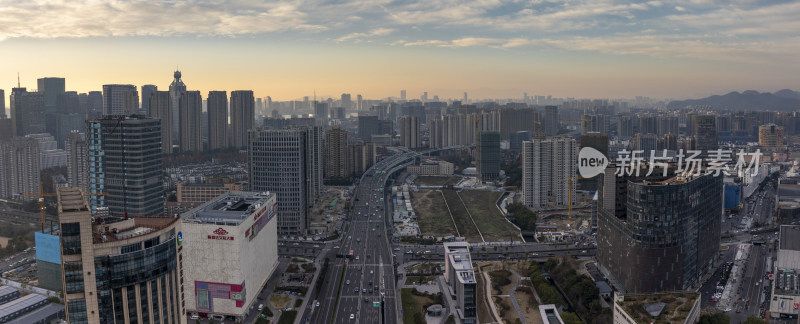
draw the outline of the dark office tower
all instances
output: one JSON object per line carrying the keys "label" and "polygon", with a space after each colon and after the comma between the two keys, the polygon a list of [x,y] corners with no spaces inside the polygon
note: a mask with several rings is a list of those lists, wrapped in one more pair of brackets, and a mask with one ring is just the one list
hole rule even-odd
{"label": "dark office tower", "polygon": [[597,258],[600,270],[618,284],[616,288],[625,293],[649,293],[687,290],[713,269],[719,249],[722,211],[723,176],[716,177],[711,174],[695,177],[672,176],[674,169],[664,178],[658,169],[658,176],[635,178],[619,177],[615,175],[616,167],[612,165],[605,171],[603,191],[603,204],[598,213]]}
{"label": "dark office tower", "polygon": [[24,193],[34,194],[39,192],[40,176],[40,154],[39,141],[34,138],[26,137],[13,137],[7,140],[0,140],[0,174],[0,197],[5,198],[12,198],[15,194]]}
{"label": "dark office tower", "polygon": [[629,138],[633,137],[635,133],[634,131],[635,117],[628,115],[620,115],[617,119],[617,136],[624,138]]}
{"label": "dark office tower", "polygon": [[608,133],[608,120],[606,115],[599,115],[593,114],[591,115],[583,115],[582,120],[582,133],[596,132],[603,133]]}
{"label": "dark office tower", "polygon": [[44,95],[44,101],[45,111],[48,113],[60,112],[58,106],[59,97],[65,93],[65,78],[47,77],[49,78],[42,78],[38,79],[38,91]]}
{"label": "dark office tower", "polygon": [[698,115],[695,113],[687,113],[685,118],[686,124],[686,135],[688,136],[692,136],[694,135],[695,127],[695,117]]}
{"label": "dark office tower", "polygon": [[716,120],[715,116],[709,115],[696,115],[694,118],[694,129],[695,147],[697,150],[701,150],[704,155],[710,150],[714,150],[717,149],[717,141]]}
{"label": "dark office tower", "polygon": [[164,195],[162,169],[163,164],[160,119],[133,116],[106,116],[87,121],[87,137],[89,148],[89,200],[93,213],[99,207],[107,207],[110,215],[135,217],[142,216],[162,216],[164,212]]}
{"label": "dark office tower", "polygon": [[13,120],[9,118],[0,118],[0,141],[8,140],[12,138],[14,136],[13,129]]}
{"label": "dark office tower", "polygon": [[604,156],[608,157],[609,143],[609,138],[607,134],[596,132],[592,133],[586,133],[581,135],[580,140],[580,148],[589,147],[593,148],[603,153]]}
{"label": "dark office tower", "polygon": [[420,121],[418,117],[414,116],[406,116],[398,118],[398,125],[401,145],[409,149],[413,149],[420,148],[421,144]]}
{"label": "dark office tower", "polygon": [[248,132],[254,128],[255,115],[254,114],[254,98],[253,91],[249,90],[243,90],[239,91],[232,91],[230,101],[230,115],[232,134],[231,143],[233,148],[244,148],[248,146]]}
{"label": "dark office tower", "polygon": [[341,106],[345,108],[346,111],[350,111],[352,108],[352,104],[351,95],[348,93],[343,93],[341,96]]}
{"label": "dark office tower", "polygon": [[546,136],[553,136],[557,134],[560,129],[559,119],[558,118],[558,106],[545,106],[545,114],[543,124],[544,132]]}
{"label": "dark office tower", "polygon": [[87,119],[96,118],[102,116],[103,112],[103,95],[101,91],[89,91],[87,99]]}
{"label": "dark office tower", "polygon": [[6,111],[5,97],[5,93],[3,89],[0,89],[0,119],[4,119],[7,118]]}
{"label": "dark office tower", "polygon": [[57,101],[57,105],[59,108],[59,113],[70,114],[81,114],[85,115],[84,109],[82,109],[80,99],[78,93],[75,91],[66,91],[60,96]]}
{"label": "dark office tower", "polygon": [[658,116],[658,124],[657,131],[659,136],[663,136],[667,134],[679,134],[679,121],[677,117],[671,116]]}
{"label": "dark office tower", "polygon": [[318,126],[322,126],[326,125],[329,117],[329,107],[328,103],[322,102],[314,102],[314,117],[316,120]]}
{"label": "dark office tower", "polygon": [[141,88],[141,110],[144,115],[150,116],[150,99],[151,95],[157,91],[157,85],[142,85]]}
{"label": "dark office tower", "polygon": [[377,115],[364,115],[360,113],[358,117],[358,137],[365,141],[371,141],[371,136],[374,135],[379,134],[379,120]]}
{"label": "dark office tower", "polygon": [[149,98],[150,117],[161,120],[161,130],[162,152],[165,154],[173,154],[172,124],[172,105],[169,91],[154,91]]}
{"label": "dark office tower", "polygon": [[44,97],[42,93],[36,92],[29,92],[24,88],[13,88],[10,98],[10,110],[13,121],[12,125],[15,136],[24,136],[29,134],[46,133],[46,124],[44,102]]}
{"label": "dark office tower", "polygon": [[317,177],[320,167],[320,158],[313,156],[320,153],[319,127],[300,127],[288,129],[271,129],[261,128],[249,132],[248,161],[251,191],[270,191],[276,193],[278,206],[278,231],[283,235],[296,235],[305,233],[308,225],[308,215],[309,205],[313,205],[315,198],[314,193],[317,181],[321,182],[321,177]]}
{"label": "dark office tower", "polygon": [[440,117],[437,119],[431,119],[428,124],[429,130],[429,148],[441,148],[445,146],[444,137],[444,122]]}
{"label": "dark office tower", "polygon": [[332,119],[337,119],[341,120],[346,119],[346,109],[343,107],[333,107],[331,110],[330,114]]}
{"label": "dark office tower", "polygon": [[716,128],[718,132],[731,132],[732,130],[732,116],[730,115],[724,115],[722,116],[717,116],[716,119]]}
{"label": "dark office tower", "polygon": [[179,141],[180,137],[180,119],[179,115],[181,94],[187,91],[187,87],[183,82],[181,78],[182,75],[180,71],[175,71],[173,75],[175,77],[169,87],[170,100],[172,116],[172,124],[171,128],[172,134],[172,140]]}
{"label": "dark office tower", "polygon": [[358,94],[357,97],[357,110],[359,111],[363,109],[363,98],[361,94]]}
{"label": "dark office tower", "polygon": [[86,194],[77,188],[67,187],[57,189],[57,206],[61,244],[56,244],[60,249],[60,267],[63,271],[63,287],[66,318],[69,323],[186,323],[182,288],[183,272],[181,268],[181,220],[177,218],[156,218],[142,217],[126,220],[118,218],[104,218],[102,223],[91,213],[86,201]]}
{"label": "dark office tower", "polygon": [[181,152],[192,152],[196,153],[201,152],[203,148],[202,143],[202,132],[201,128],[202,110],[202,98],[199,91],[185,91],[181,93],[179,117],[180,121],[180,136],[179,140]]}
{"label": "dark office tower", "polygon": [[522,149],[522,142],[526,141],[530,141],[532,139],[531,132],[527,131],[518,131],[510,134],[509,139],[509,149],[516,152],[520,152]]}
{"label": "dark office tower", "polygon": [[476,174],[478,180],[485,183],[494,181],[499,178],[500,166],[500,133],[495,131],[480,131],[478,137],[479,137],[476,149]]}
{"label": "dark office tower", "polygon": [[643,116],[639,116],[638,121],[638,133],[645,134],[658,134],[658,117],[647,115]]}
{"label": "dark office tower", "polygon": [[228,112],[227,108],[228,100],[226,91],[209,91],[207,101],[208,123],[208,136],[209,150],[223,150],[228,148],[228,139],[227,135],[228,123]]}
{"label": "dark office tower", "polygon": [[85,133],[71,132],[66,136],[65,148],[67,155],[67,170],[69,186],[79,188],[85,192],[89,192],[89,173],[88,162],[89,158],[88,151],[88,143],[85,136]]}
{"label": "dark office tower", "polygon": [[324,154],[323,158],[324,164],[323,173],[325,179],[346,179],[350,177],[352,173],[352,168],[348,149],[349,133],[335,125],[333,128],[325,132],[325,139],[323,144],[324,148]]}
{"label": "dark office tower", "polygon": [[[138,92],[134,85],[111,84],[107,85],[103,85],[103,115],[123,115],[138,113]],[[133,105],[134,94],[137,99],[135,111]]]}
{"label": "dark office tower", "polygon": [[664,149],[668,150],[677,151],[678,149],[678,135],[674,134],[668,134],[664,135]]}

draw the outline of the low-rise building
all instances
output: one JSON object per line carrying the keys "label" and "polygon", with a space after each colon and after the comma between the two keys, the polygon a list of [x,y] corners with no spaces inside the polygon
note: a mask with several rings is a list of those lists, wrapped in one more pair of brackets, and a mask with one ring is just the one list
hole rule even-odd
{"label": "low-rise building", "polygon": [[800,268],[800,226],[782,225],[780,228],[779,245],[772,278],[772,291],[769,309],[771,318],[797,318],[800,311]]}
{"label": "low-rise building", "polygon": [[548,324],[564,324],[564,323],[559,314],[555,304],[549,304],[547,305],[539,305],[539,309],[541,318],[543,323]]}
{"label": "low-rise building", "polygon": [[424,161],[418,165],[410,166],[406,169],[409,173],[416,174],[422,176],[437,176],[452,175],[454,171],[454,164],[444,161]]}
{"label": "low-rise building", "polygon": [[278,264],[276,203],[276,194],[268,192],[263,193],[232,191],[205,203],[182,215],[183,243],[184,282],[183,286],[186,296],[186,308],[188,312],[195,312],[202,316],[215,315],[231,316],[235,321],[242,321],[256,301],[256,297],[272,274]]}
{"label": "low-rise building", "polygon": [[242,182],[225,184],[221,183],[178,183],[176,193],[177,202],[182,203],[190,203],[198,205],[207,202],[231,191],[240,191],[244,189],[244,186]]}
{"label": "low-rise building", "polygon": [[468,242],[452,242],[450,243],[444,243],[445,269],[445,279],[447,283],[448,292],[450,299],[456,303],[456,312],[454,316],[458,317],[461,323],[468,324],[472,324],[477,323],[477,283],[472,265]]}
{"label": "low-rise building", "polygon": [[701,294],[696,292],[690,292],[675,292],[650,294],[624,295],[618,292],[614,294],[613,324],[646,324],[658,322],[658,323],[681,324],[691,324],[699,322]]}

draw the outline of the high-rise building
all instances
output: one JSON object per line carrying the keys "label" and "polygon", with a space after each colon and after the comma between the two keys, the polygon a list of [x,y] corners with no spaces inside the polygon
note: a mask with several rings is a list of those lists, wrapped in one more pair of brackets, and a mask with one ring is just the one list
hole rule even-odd
{"label": "high-rise building", "polygon": [[6,119],[7,117],[6,110],[5,93],[3,89],[0,89],[0,119]]}
{"label": "high-rise building", "polygon": [[181,78],[183,73],[176,70],[173,75],[174,78],[169,87],[170,103],[170,110],[172,114],[171,120],[172,124],[171,128],[172,134],[172,140],[176,142],[170,143],[175,144],[180,141],[180,115],[179,117],[181,94],[188,90]]}
{"label": "high-rise building", "polygon": [[451,243],[444,243],[445,268],[445,272],[444,276],[447,284],[447,293],[450,300],[455,302],[457,311],[454,315],[458,316],[461,323],[478,323],[477,316],[477,294],[478,288],[473,267],[471,260],[469,243],[465,242],[453,242]]}
{"label": "high-rise building", "polygon": [[40,162],[39,164],[40,170],[58,166],[67,166],[67,154],[63,149],[59,149],[54,137],[48,133],[41,133],[39,134],[29,134],[25,137],[36,139],[39,143],[39,158]]}
{"label": "high-rise building", "polygon": [[406,90],[400,90],[400,100],[402,101],[406,101]]}
{"label": "high-rise building", "polygon": [[40,78],[37,80],[38,88],[38,92],[42,93],[44,97],[44,102],[45,112],[52,113],[58,112],[58,105],[59,99],[65,92],[65,78],[50,77],[45,78]]}
{"label": "high-rise building", "polygon": [[444,122],[441,118],[433,119],[428,121],[429,133],[429,148],[441,148],[446,146],[443,133],[444,129]]}
{"label": "high-rise building", "polygon": [[379,120],[377,115],[363,113],[359,113],[358,120],[358,137],[365,141],[370,141],[372,135],[380,134],[378,129],[379,127]]}
{"label": "high-rise building", "polygon": [[38,141],[34,138],[22,137],[14,137],[5,141],[0,141],[0,179],[0,197],[10,198],[19,193],[32,194],[39,193],[40,172],[39,163],[40,162]]}
{"label": "high-rise building", "polygon": [[667,134],[679,134],[679,122],[678,117],[672,116],[659,116],[657,119],[657,133],[659,136],[663,136]]}
{"label": "high-rise building", "polygon": [[560,124],[558,114],[558,106],[545,106],[545,114],[543,124],[544,132],[546,136],[553,136],[557,134],[560,129]]}
{"label": "high-rise building", "polygon": [[609,138],[607,134],[595,132],[590,132],[581,135],[580,140],[580,148],[589,147],[593,148],[597,150],[607,157],[609,156]]}
{"label": "high-rise building", "polygon": [[37,92],[29,92],[22,86],[17,88],[12,88],[12,92],[10,96],[10,113],[11,113],[13,132],[15,136],[24,136],[30,134],[42,133],[46,132],[44,98],[44,94]]}
{"label": "high-rise building", "polygon": [[351,171],[354,175],[359,176],[363,174],[370,167],[375,163],[376,155],[375,157],[376,152],[375,148],[376,146],[374,142],[367,142],[359,141],[348,145],[349,160],[351,165],[352,171]]}
{"label": "high-rise building", "polygon": [[317,126],[323,126],[327,125],[327,122],[329,118],[329,107],[328,103],[324,102],[314,102],[314,117],[316,121]]}
{"label": "high-rise building", "polygon": [[87,113],[86,119],[90,119],[99,117],[103,115],[103,95],[101,91],[90,91],[87,95],[87,105],[86,109]]}
{"label": "high-rise building", "polygon": [[128,84],[108,84],[103,86],[103,115],[121,115],[138,114],[138,93],[136,86]]}
{"label": "high-rise building", "polygon": [[[544,209],[548,207],[551,197],[555,206],[568,206],[570,193],[574,195],[576,177],[577,145],[574,139],[566,137],[556,137],[549,140],[535,140],[523,142],[522,149],[523,173],[523,201],[526,206],[536,209]],[[569,193],[571,188],[573,192]]]}
{"label": "high-rise building", "polygon": [[321,159],[321,140],[319,127],[297,127],[281,130],[261,128],[250,132],[248,151],[248,160],[250,188],[255,191],[270,191],[276,193],[278,204],[278,231],[282,234],[304,234],[308,226],[308,208],[312,206],[321,189],[322,176]]}
{"label": "high-rise building", "polygon": [[162,152],[165,154],[173,154],[172,125],[172,117],[173,117],[171,100],[169,91],[154,91],[149,98],[149,117],[161,120],[161,132]]}
{"label": "high-rise building", "polygon": [[783,147],[783,140],[785,132],[784,127],[773,124],[768,124],[759,126],[759,144],[762,148],[773,149],[778,149]]}
{"label": "high-rise building", "polygon": [[207,101],[208,123],[208,136],[209,150],[223,150],[228,148],[228,111],[227,107],[228,101],[226,91],[209,91]]}
{"label": "high-rise building", "polygon": [[520,152],[522,149],[522,143],[525,141],[530,141],[532,138],[530,131],[520,131],[509,134],[509,148],[511,151]]}
{"label": "high-rise building", "polygon": [[254,129],[255,116],[254,113],[254,96],[252,90],[231,91],[230,106],[230,127],[232,131],[231,148],[244,148],[248,146],[248,132]]}
{"label": "high-rise building", "polygon": [[619,291],[629,293],[649,293],[686,290],[697,284],[700,279],[714,269],[719,248],[723,210],[723,177],[710,174],[693,177],[664,175],[659,171],[650,176],[635,178],[615,175],[616,166],[609,165],[603,178],[602,204],[598,214],[597,254],[598,266]]}
{"label": "high-rise building", "polygon": [[323,172],[325,179],[344,179],[348,178],[352,175],[351,156],[348,154],[349,132],[335,125],[333,128],[325,132],[324,149],[324,168]]}
{"label": "high-rise building", "polygon": [[346,111],[350,111],[352,108],[352,104],[351,95],[348,93],[343,93],[341,96],[341,105]]}
{"label": "high-rise building", "polygon": [[484,183],[491,182],[499,179],[500,173],[500,161],[501,157],[500,150],[500,133],[495,131],[481,131],[479,134],[479,138],[476,147],[476,170],[477,180]]}
{"label": "high-rise building", "polygon": [[411,149],[416,149],[421,147],[421,143],[420,120],[417,116],[403,116],[398,119],[399,132],[400,138],[400,144],[405,147]]}
{"label": "high-rise building", "polygon": [[164,194],[162,170],[163,163],[161,133],[161,120],[136,116],[106,116],[87,121],[87,137],[89,148],[89,190],[87,194],[93,213],[99,207],[107,207],[110,215],[135,217],[146,216],[162,216],[164,209]]}
{"label": "high-rise building", "polygon": [[180,126],[180,134],[179,143],[181,152],[190,152],[197,153],[203,151],[202,138],[202,98],[199,91],[182,91],[180,98],[180,109],[179,114]]}
{"label": "high-rise building", "polygon": [[237,191],[224,194],[181,215],[183,236],[182,248],[183,276],[182,282],[187,312],[193,312],[226,316],[240,324],[259,302],[259,295],[278,265],[278,241],[275,193],[262,193]]}
{"label": "high-rise building", "polygon": [[629,138],[633,137],[635,133],[634,131],[635,117],[628,115],[620,115],[617,119],[617,136],[624,138]]}
{"label": "high-rise building", "polygon": [[89,160],[88,149],[88,143],[85,136],[85,133],[74,132],[70,132],[67,136],[65,147],[67,155],[67,170],[69,186],[79,188],[84,192],[89,192],[89,171],[88,164]]}
{"label": "high-rise building", "polygon": [[603,133],[608,133],[608,119],[606,115],[593,114],[589,115],[582,115],[582,133],[594,132]]}
{"label": "high-rise building", "polygon": [[78,188],[65,187],[57,189],[59,228],[61,232],[61,263],[63,271],[63,289],[68,323],[186,323],[182,286],[183,279],[181,238],[181,221],[176,218],[159,218],[143,217],[131,219],[104,218],[102,222],[93,217],[82,191]]}
{"label": "high-rise building", "polygon": [[708,153],[708,151],[717,149],[717,142],[716,119],[714,115],[696,115],[694,118],[694,128],[695,148],[701,151],[704,156]]}
{"label": "high-rise building", "polygon": [[357,97],[357,110],[360,111],[363,109],[363,98],[361,94],[358,94]]}
{"label": "high-rise building", "polygon": [[638,132],[631,141],[631,145],[633,150],[639,150],[643,151],[643,157],[649,158],[651,154],[651,151],[657,151],[659,148],[659,142],[660,138],[656,134],[650,133],[643,134]]}
{"label": "high-rise building", "polygon": [[157,86],[149,84],[141,86],[141,106],[142,114],[149,116],[151,115],[150,108],[150,101],[151,95],[158,91]]}

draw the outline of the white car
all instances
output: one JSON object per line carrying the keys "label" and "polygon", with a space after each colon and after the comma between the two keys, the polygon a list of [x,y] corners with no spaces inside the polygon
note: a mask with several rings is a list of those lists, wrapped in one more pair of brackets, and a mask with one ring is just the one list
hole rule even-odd
{"label": "white car", "polygon": [[192,313],[190,317],[190,319],[194,320],[198,320],[199,319],[199,315],[196,313]]}
{"label": "white car", "polygon": [[352,320],[355,318],[354,314],[350,314],[350,315],[349,319]]}
{"label": "white car", "polygon": [[257,309],[259,310],[257,311],[262,311],[264,306],[263,304],[259,304]]}

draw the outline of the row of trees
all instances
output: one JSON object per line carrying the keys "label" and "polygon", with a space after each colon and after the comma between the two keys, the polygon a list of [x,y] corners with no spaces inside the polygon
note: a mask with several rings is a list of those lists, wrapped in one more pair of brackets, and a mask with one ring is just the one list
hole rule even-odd
{"label": "row of trees", "polygon": [[506,207],[508,212],[514,215],[515,223],[521,229],[525,231],[535,231],[537,219],[537,215],[523,204],[521,203],[512,203]]}

